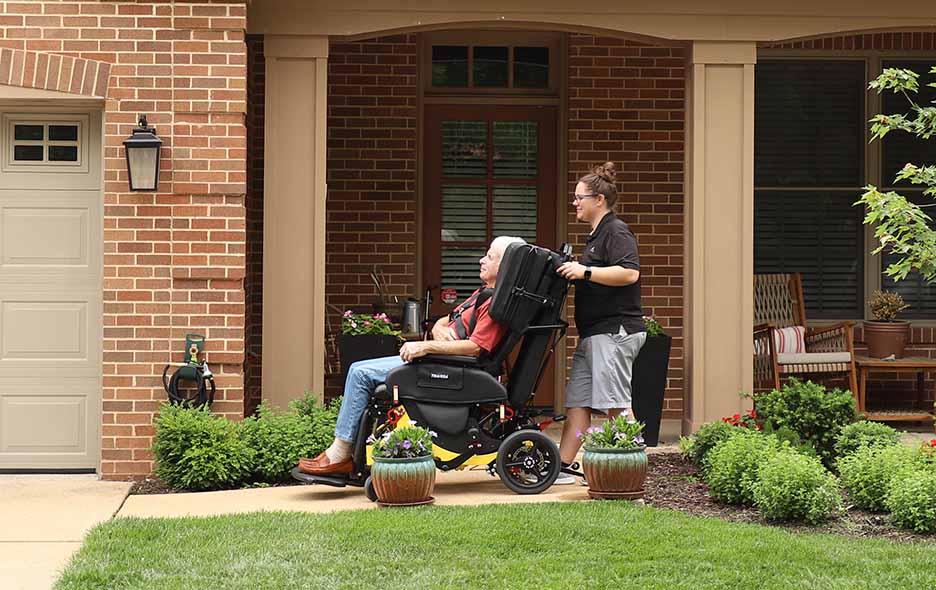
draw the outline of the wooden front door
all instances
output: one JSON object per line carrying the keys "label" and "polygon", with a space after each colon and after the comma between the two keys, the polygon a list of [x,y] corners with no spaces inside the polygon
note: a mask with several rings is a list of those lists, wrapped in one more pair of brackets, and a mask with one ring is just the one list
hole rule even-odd
{"label": "wooden front door", "polygon": [[[423,272],[425,284],[433,288],[432,315],[436,317],[449,313],[455,304],[445,304],[439,296],[440,289],[451,288],[457,290],[459,303],[480,285],[479,262],[494,237],[501,235],[517,236],[541,246],[556,249],[557,183],[556,108],[547,106],[427,105],[425,111],[423,210],[424,227]],[[536,406],[552,406],[555,397],[553,365],[551,361],[534,399]]]}

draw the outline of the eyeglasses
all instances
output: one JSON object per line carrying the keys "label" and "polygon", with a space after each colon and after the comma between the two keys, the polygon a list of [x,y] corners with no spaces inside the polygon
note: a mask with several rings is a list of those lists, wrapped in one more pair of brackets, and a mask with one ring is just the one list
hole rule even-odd
{"label": "eyeglasses", "polygon": [[595,198],[596,196],[597,195],[589,194],[577,194],[577,193],[573,195],[573,200],[577,203],[587,198]]}

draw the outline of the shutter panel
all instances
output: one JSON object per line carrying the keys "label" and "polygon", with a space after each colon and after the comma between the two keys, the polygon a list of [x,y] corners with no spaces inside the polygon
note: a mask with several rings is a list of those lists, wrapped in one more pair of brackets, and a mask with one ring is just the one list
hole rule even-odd
{"label": "shutter panel", "polygon": [[834,318],[860,318],[863,313],[863,286],[862,209],[851,206],[856,196],[850,192],[831,192],[821,193],[805,192],[755,191],[755,273],[802,272],[804,296],[808,319]]}
{"label": "shutter panel", "polygon": [[[812,319],[858,318],[863,316],[863,278],[864,244],[861,209],[852,206],[864,182],[864,125],[865,65],[863,61],[778,60],[760,60],[755,69],[755,273],[798,272],[802,274],[807,316]],[[826,187],[836,187],[847,190],[830,190]]]}
{"label": "shutter panel", "polygon": [[[882,150],[882,168],[881,185],[885,187],[893,187],[896,174],[907,162],[919,165],[936,165],[936,138],[922,139],[901,131],[890,132],[881,142]],[[919,94],[910,96],[920,107],[931,107],[936,99],[936,88],[928,87],[928,83],[936,80],[928,72],[931,66],[936,64],[936,60],[931,59],[923,61],[886,61],[882,63],[884,68],[897,68],[910,69],[919,74]],[[888,91],[882,94],[882,114],[907,114],[911,117],[915,116],[909,103],[903,95],[896,95]],[[909,183],[903,181],[898,187],[911,187]]]}
{"label": "shutter panel", "polygon": [[818,61],[762,60],[755,66],[755,186],[839,187],[862,186],[864,174],[864,106],[865,66],[863,61]]}

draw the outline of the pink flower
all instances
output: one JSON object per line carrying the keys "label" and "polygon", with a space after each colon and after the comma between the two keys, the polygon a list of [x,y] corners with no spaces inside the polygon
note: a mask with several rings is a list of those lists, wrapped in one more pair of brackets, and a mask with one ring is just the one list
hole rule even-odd
{"label": "pink flower", "polygon": [[353,315],[351,311],[352,310],[346,310],[343,315],[343,317],[348,318],[352,316]]}

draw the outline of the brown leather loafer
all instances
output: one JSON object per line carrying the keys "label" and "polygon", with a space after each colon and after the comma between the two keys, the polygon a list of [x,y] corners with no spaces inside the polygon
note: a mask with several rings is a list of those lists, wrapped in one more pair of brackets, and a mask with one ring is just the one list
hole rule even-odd
{"label": "brown leather loafer", "polygon": [[314,458],[300,458],[298,467],[301,472],[306,473],[310,473],[310,470],[317,468],[322,460],[327,461],[327,455],[323,452]]}
{"label": "brown leather loafer", "polygon": [[320,475],[343,474],[351,473],[354,468],[353,462],[350,457],[342,461],[331,463],[325,453],[323,453],[313,460],[303,459],[300,460],[299,470],[304,473],[312,475]]}

